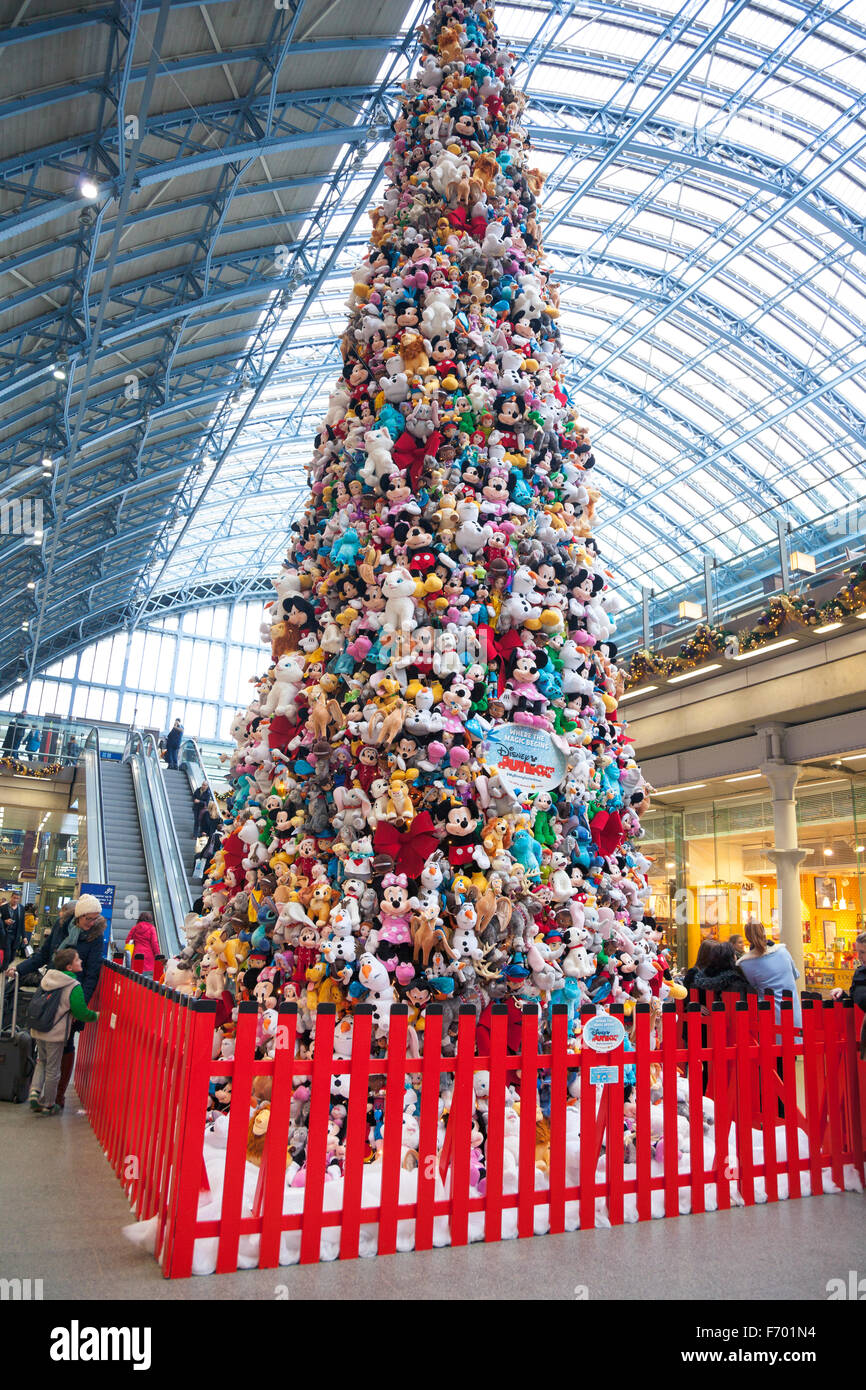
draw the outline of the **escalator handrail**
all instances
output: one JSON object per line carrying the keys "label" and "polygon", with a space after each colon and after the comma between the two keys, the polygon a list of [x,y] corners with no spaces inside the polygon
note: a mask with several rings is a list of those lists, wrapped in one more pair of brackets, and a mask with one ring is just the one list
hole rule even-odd
{"label": "escalator handrail", "polygon": [[143,736],[138,729],[130,728],[122,757],[131,764],[148,878],[154,907],[155,923],[162,951],[167,956],[174,956],[183,946],[182,923],[190,908],[189,886],[183,881],[183,893],[179,889],[176,872],[181,859],[159,767],[153,767],[148,738],[153,746],[153,756],[159,758],[151,735]]}
{"label": "escalator handrail", "polygon": [[157,743],[152,733],[144,733],[143,738],[143,749],[148,771],[148,777],[161,826],[165,828],[166,844],[170,849],[167,866],[173,883],[175,898],[181,913],[176,919],[179,925],[192,909],[192,897],[184,864],[184,857],[178,837],[164,778],[162,764]]}
{"label": "escalator handrail", "polygon": [[[85,781],[85,802],[87,825],[87,872],[89,883],[107,883],[107,860],[103,803],[100,770],[100,753],[98,728],[92,726],[85,740],[79,760],[79,766],[83,766]],[[92,834],[94,819],[96,834]]]}
{"label": "escalator handrail", "polygon": [[[185,736],[181,744],[179,752],[179,764],[187,774],[190,790],[193,795],[204,782],[210,790],[210,780],[205,769],[200,750],[194,736]],[[211,800],[214,794],[211,789]]]}

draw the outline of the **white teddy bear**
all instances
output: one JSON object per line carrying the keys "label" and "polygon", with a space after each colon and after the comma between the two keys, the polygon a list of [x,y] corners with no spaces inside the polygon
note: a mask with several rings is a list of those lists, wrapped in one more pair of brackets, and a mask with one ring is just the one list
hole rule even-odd
{"label": "white teddy bear", "polygon": [[416,625],[414,614],[414,600],[416,581],[408,570],[398,566],[384,575],[381,582],[382,593],[386,600],[386,605],[383,624],[397,632],[407,629],[413,629]]}
{"label": "white teddy bear", "polygon": [[451,291],[443,287],[438,287],[427,291],[422,316],[422,330],[426,338],[431,339],[447,335],[454,330],[455,324],[453,309],[455,298]]}
{"label": "white teddy bear", "polygon": [[510,238],[505,238],[505,230],[503,222],[491,221],[488,225],[481,249],[484,256],[498,259],[504,257],[510,246]]}
{"label": "white teddy bear", "polygon": [[361,477],[368,486],[375,487],[386,474],[396,471],[391,454],[392,440],[388,430],[384,428],[367,430],[363,445],[368,458],[361,472]]}

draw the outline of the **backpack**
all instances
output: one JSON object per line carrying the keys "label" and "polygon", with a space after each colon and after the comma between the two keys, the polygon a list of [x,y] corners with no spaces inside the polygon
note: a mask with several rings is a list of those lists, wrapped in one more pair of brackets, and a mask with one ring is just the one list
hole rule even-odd
{"label": "backpack", "polygon": [[61,1000],[65,991],[62,987],[51,991],[40,988],[36,993],[30,1005],[28,1024],[31,1030],[41,1033],[47,1033],[53,1028],[58,1016]]}

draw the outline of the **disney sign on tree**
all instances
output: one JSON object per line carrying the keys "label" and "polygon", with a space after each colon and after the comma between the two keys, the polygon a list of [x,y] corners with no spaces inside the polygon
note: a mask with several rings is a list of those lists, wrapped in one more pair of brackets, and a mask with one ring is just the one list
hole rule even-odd
{"label": "disney sign on tree", "polygon": [[669,973],[647,905],[647,861],[637,849],[647,791],[617,709],[622,686],[611,639],[616,602],[591,531],[596,502],[591,445],[566,387],[558,291],[544,260],[538,198],[543,184],[520,123],[525,97],[513,84],[514,57],[501,47],[489,6],[439,0],[421,34],[423,57],[394,124],[387,185],[350,296],[341,372],[309,466],[310,497],[292,538],[265,628],[274,661],[234,729],[232,828],[210,869],[203,937],[218,956],[227,933],[250,947],[234,973],[238,991],[251,995],[261,970],[268,969],[268,999],[297,999],[308,1044],[319,1000],[333,1001],[345,1022],[358,1001],[373,1003],[378,1046],[386,1048],[392,1004],[409,1003],[413,1043],[423,1050],[425,1008],[441,1002],[452,1024],[461,1004],[475,1007],[484,1038],[491,1001],[507,998],[512,1017],[526,1001],[556,1002],[579,1003],[665,998]]}

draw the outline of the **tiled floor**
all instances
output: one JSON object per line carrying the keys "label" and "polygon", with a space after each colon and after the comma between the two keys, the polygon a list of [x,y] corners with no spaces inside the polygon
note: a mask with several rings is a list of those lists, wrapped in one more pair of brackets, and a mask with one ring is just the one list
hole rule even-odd
{"label": "tiled floor", "polygon": [[56,1119],[38,1119],[24,1106],[0,1105],[0,1277],[42,1278],[45,1299],[251,1299],[416,1298],[420,1295],[451,1300],[618,1298],[726,1299],[737,1298],[825,1300],[827,1280],[855,1270],[866,1275],[866,1196],[851,1193],[595,1231],[350,1262],[175,1281],[164,1281],[153,1257],[126,1241],[120,1230],[130,1220],[124,1196],[73,1096],[73,1107]]}

